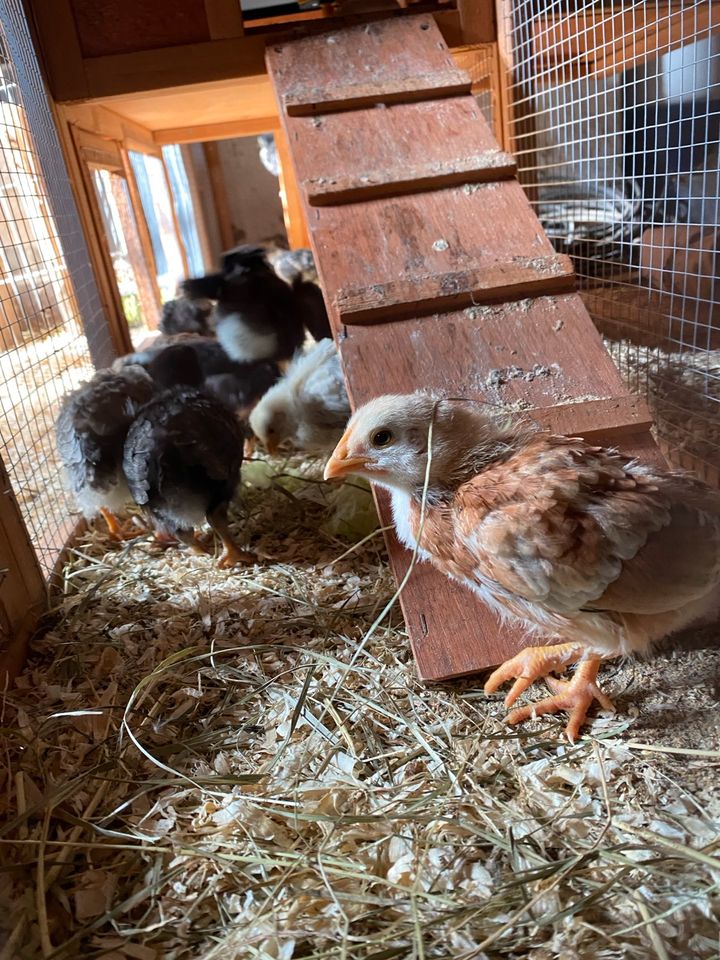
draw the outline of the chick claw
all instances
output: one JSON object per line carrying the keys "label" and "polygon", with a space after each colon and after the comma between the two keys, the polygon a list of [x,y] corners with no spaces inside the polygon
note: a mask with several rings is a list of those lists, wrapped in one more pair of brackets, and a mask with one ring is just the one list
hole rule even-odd
{"label": "chick claw", "polygon": [[555,695],[537,702],[518,708],[510,712],[506,718],[506,723],[515,724],[535,716],[563,711],[569,712],[569,719],[564,730],[570,742],[574,742],[587,718],[587,712],[594,700],[598,701],[604,710],[615,712],[614,704],[595,683],[601,662],[599,658],[593,658],[580,663],[571,679],[567,680],[546,677],[546,682]]}
{"label": "chick claw", "polygon": [[240,550],[233,542],[225,542],[223,546],[223,550],[218,560],[218,567],[222,569],[227,569],[241,563],[255,563],[257,559],[251,552]]}
{"label": "chick claw", "polygon": [[582,659],[582,649],[574,643],[566,643],[546,646],[526,648],[496,669],[485,682],[484,689],[486,694],[494,693],[502,684],[513,678],[517,678],[505,699],[505,705],[510,708],[520,695],[537,680],[545,677],[554,670],[563,671],[568,665]]}
{"label": "chick claw", "polygon": [[535,716],[566,710],[571,714],[564,732],[573,743],[586,719],[587,712],[594,699],[598,701],[604,709],[615,712],[613,703],[599,688],[596,683],[601,658],[593,657],[581,661],[571,679],[562,680],[547,676],[553,670],[563,670],[570,664],[579,661],[583,656],[583,650],[574,643],[566,643],[525,649],[495,670],[488,679],[484,688],[486,693],[492,693],[505,682],[513,677],[517,678],[505,700],[505,706],[510,707],[525,690],[536,680],[544,677],[554,696],[513,710],[506,716],[506,723],[516,724]]}

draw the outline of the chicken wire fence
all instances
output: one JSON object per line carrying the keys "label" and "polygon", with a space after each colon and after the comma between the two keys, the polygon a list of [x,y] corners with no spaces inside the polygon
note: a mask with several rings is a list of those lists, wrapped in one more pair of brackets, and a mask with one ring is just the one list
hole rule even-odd
{"label": "chicken wire fence", "polygon": [[49,573],[74,523],[74,507],[64,491],[62,473],[55,453],[54,420],[61,396],[92,374],[95,365],[109,362],[113,351],[55,129],[20,1],[6,0],[0,7],[0,454],[42,568]]}
{"label": "chicken wire fence", "polygon": [[630,388],[646,396],[653,413],[657,438],[669,459],[717,483],[720,472],[720,256],[720,2],[584,3],[580,0],[507,0],[499,28],[504,41],[509,75],[509,132],[523,184],[543,225],[557,249],[573,257],[584,300]]}

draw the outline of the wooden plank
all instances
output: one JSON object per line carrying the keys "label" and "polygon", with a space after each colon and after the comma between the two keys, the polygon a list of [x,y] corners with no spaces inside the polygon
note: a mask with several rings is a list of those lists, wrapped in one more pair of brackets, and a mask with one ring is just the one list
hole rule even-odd
{"label": "wooden plank", "polygon": [[462,94],[470,91],[470,80],[456,65],[430,14],[375,21],[268,47],[266,58],[280,102],[289,115],[297,116],[339,109],[350,109],[379,103],[404,102]]}
{"label": "wooden plank", "polygon": [[224,249],[231,249],[235,244],[235,238],[230,217],[225,178],[216,142],[208,142],[203,144],[203,151],[209,177],[220,236],[221,243]]}
{"label": "wooden plank", "polygon": [[601,76],[628,69],[650,57],[654,59],[684,45],[704,38],[720,26],[720,10],[709,2],[699,2],[680,6],[663,3],[638,4],[629,9],[615,12],[610,9],[591,9],[578,14],[538,17],[533,24],[533,46],[538,72],[546,73],[550,70],[564,70],[572,66],[575,77],[580,72]]}
{"label": "wooden plank", "polygon": [[256,136],[263,133],[273,132],[277,129],[279,121],[277,115],[257,118],[232,120],[210,124],[183,126],[157,130],[154,134],[154,141],[157,145],[174,144],[184,144],[198,142],[204,142],[250,136]]}
{"label": "wooden plank", "polygon": [[305,248],[309,246],[309,240],[306,217],[303,205],[295,167],[284,130],[280,128],[275,131],[275,141],[280,163],[279,179],[280,183],[280,195],[283,211],[283,215],[290,249]]}
{"label": "wooden plank", "polygon": [[0,635],[2,642],[0,649],[0,684],[4,690],[23,661],[27,639],[47,607],[47,590],[44,578],[26,528],[4,464],[0,459]]}
{"label": "wooden plank", "polygon": [[[629,424],[636,430],[650,420],[644,405],[626,405],[627,421],[623,421],[614,402],[630,400],[614,361],[609,356],[578,295],[566,294],[510,303],[472,307],[465,310],[366,327],[347,325],[338,340],[352,402],[357,406],[381,392],[408,392],[422,387],[448,396],[465,397],[503,406],[531,415],[538,410],[544,425],[571,433]],[[583,412],[583,404],[595,410],[595,418]]]}
{"label": "wooden plank", "polygon": [[515,159],[499,150],[475,100],[465,96],[438,101],[393,105],[383,109],[374,108],[350,113],[337,113],[315,118],[288,118],[286,126],[295,148],[295,161],[301,186],[311,205],[337,204],[467,183],[492,181],[515,176]]}
{"label": "wooden plank", "polygon": [[90,58],[83,61],[87,82],[87,96],[98,98],[140,91],[233,78],[260,75],[265,72],[264,64],[265,44],[263,38],[246,36],[199,43]]}
{"label": "wooden plank", "polygon": [[309,223],[323,286],[338,323],[378,322],[388,316],[409,316],[415,311],[449,310],[476,303],[572,290],[573,272],[569,258],[556,254],[516,180],[497,183],[476,184],[385,200],[381,199],[339,207],[314,207]]}
{"label": "wooden plank", "polygon": [[72,9],[84,57],[104,56],[160,47],[177,46],[207,40],[210,36],[203,3],[198,0],[153,0],[152,4],[144,0],[72,0]]}
{"label": "wooden plank", "polygon": [[204,0],[204,4],[209,35],[212,40],[243,36],[244,32],[240,0]]}
{"label": "wooden plank", "polygon": [[[628,396],[615,364],[604,349],[578,296],[573,294],[489,307],[479,307],[445,315],[377,325],[372,328],[347,327],[339,340],[342,362],[354,408],[381,393],[429,389],[445,396],[465,397],[509,407],[557,432],[586,436],[596,442],[619,443],[623,449],[652,462],[661,462],[647,431],[651,419],[643,401]],[[479,599],[426,564],[417,564],[400,600],[421,678],[437,680],[485,669],[516,653],[526,642],[520,631],[501,624]],[[411,556],[391,532],[386,539],[397,582],[404,576]],[[388,498],[381,490],[374,491],[383,525],[393,525]]]}
{"label": "wooden plank", "polygon": [[56,100],[67,100],[80,99],[89,95],[89,87],[77,29],[73,15],[71,0],[36,1],[26,5],[33,28],[34,38],[37,42],[37,52],[42,63],[48,84]]}
{"label": "wooden plank", "polygon": [[343,288],[335,295],[334,306],[340,322],[351,324],[376,323],[391,319],[404,319],[419,313],[431,313],[437,310],[454,310],[480,303],[485,304],[573,290],[575,285],[572,263],[568,257],[556,254],[552,256],[527,259],[515,257],[505,261],[488,257],[482,268],[433,274],[405,280],[374,284],[360,288]]}

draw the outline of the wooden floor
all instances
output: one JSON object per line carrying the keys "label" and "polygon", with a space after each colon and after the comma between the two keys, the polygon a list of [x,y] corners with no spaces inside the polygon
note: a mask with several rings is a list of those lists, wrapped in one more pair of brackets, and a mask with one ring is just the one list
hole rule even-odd
{"label": "wooden floor", "polygon": [[[432,388],[448,396],[478,398],[528,413],[550,429],[612,443],[649,460],[660,456],[649,435],[650,415],[643,402],[629,395],[577,293],[570,260],[554,251],[514,175],[514,162],[500,149],[430,15],[419,15],[355,26],[269,47],[266,57],[304,199],[312,246],[339,348],[351,402],[355,408],[378,394]],[[432,681],[485,669],[515,653],[526,642],[517,630],[501,626],[479,600],[422,563],[414,571],[400,599],[421,677]],[[409,555],[391,534],[387,540],[397,579],[407,570]],[[386,496],[375,493],[384,523],[391,523]]]}

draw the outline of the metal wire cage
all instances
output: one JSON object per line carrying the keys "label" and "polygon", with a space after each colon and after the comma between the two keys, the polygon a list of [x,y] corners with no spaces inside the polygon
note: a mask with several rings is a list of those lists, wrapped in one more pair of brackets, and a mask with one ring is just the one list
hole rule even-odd
{"label": "metal wire cage", "polygon": [[596,4],[569,0],[506,0],[498,30],[508,81],[508,137],[518,159],[520,176],[541,221],[558,250],[572,255],[585,302],[630,388],[645,395],[654,414],[657,439],[671,462],[692,469],[713,483],[720,479],[720,152],[720,4],[715,0],[697,3],[673,2]]}
{"label": "metal wire cage", "polygon": [[3,3],[0,21],[0,455],[39,562],[47,576],[74,525],[74,506],[66,495],[55,450],[54,421],[62,395],[93,373],[93,358],[108,357],[112,350],[48,103],[20,3]]}

